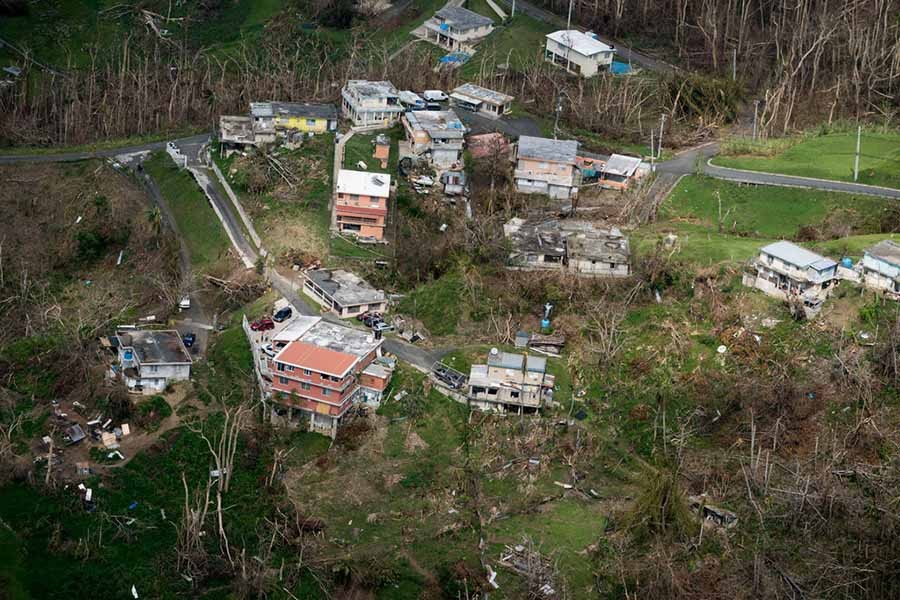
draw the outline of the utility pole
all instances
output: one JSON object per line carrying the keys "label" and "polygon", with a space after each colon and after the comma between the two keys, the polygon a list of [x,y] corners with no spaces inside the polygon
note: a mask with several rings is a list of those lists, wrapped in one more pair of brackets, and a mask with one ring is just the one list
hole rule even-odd
{"label": "utility pole", "polygon": [[736,82],[736,67],[737,53],[737,49],[736,46],[733,50],[732,80]]}
{"label": "utility pole", "polygon": [[663,112],[661,115],[661,120],[660,131],[658,141],[658,153],[657,158],[661,159],[662,146],[663,138],[663,134],[666,116]]}
{"label": "utility pole", "polygon": [[562,108],[562,99],[558,92],[557,93],[556,114],[554,126],[554,139],[557,139],[558,135],[558,124],[560,115]]}
{"label": "utility pole", "polygon": [[510,18],[513,18],[515,15],[516,4],[516,0],[512,0],[512,3],[511,14]]}
{"label": "utility pole", "polygon": [[650,142],[650,150],[651,168],[651,172],[653,172],[653,160],[655,156],[655,148],[654,131],[651,127],[650,134],[651,139]]}
{"label": "utility pole", "polygon": [[856,149],[855,159],[854,166],[854,182],[858,181],[859,163],[861,142],[861,126],[858,126]]}
{"label": "utility pole", "polygon": [[567,28],[566,26],[567,31],[571,30],[571,18],[574,0],[570,0],[569,4],[567,22]]}
{"label": "utility pole", "polygon": [[756,141],[757,137],[757,131],[758,109],[760,101],[758,99],[754,101],[754,110],[753,133],[753,140]]}

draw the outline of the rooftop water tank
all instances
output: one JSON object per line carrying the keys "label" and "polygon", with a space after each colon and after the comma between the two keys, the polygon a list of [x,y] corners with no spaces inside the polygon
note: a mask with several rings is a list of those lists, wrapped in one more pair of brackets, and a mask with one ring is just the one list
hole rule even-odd
{"label": "rooftop water tank", "polygon": [[841,259],[841,265],[846,268],[848,269],[852,269],[853,265],[853,261],[848,257],[845,257]]}

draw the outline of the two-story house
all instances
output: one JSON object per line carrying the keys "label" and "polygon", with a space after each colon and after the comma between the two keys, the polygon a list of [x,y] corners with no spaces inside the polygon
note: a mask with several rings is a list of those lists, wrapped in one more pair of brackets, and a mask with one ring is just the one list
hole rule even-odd
{"label": "two-story house", "polygon": [[806,312],[809,316],[816,314],[821,308],[822,303],[831,293],[837,282],[837,262],[787,241],[779,241],[761,248],[758,255],[750,261],[742,277],[743,284],[763,291],[770,296],[786,300],[795,300],[802,301]]}
{"label": "two-story house", "polygon": [[593,77],[600,71],[607,70],[611,67],[615,51],[614,47],[608,45],[598,40],[594,34],[590,32],[586,33],[575,30],[560,30],[546,35],[545,59],[565,69],[571,73],[587,78]]}
{"label": "two-story house", "polygon": [[576,197],[581,180],[581,171],[577,164],[578,140],[557,140],[528,136],[521,136],[518,142],[514,175],[518,192],[529,194],[543,194],[558,199],[570,199]]}
{"label": "two-story house", "polygon": [[437,11],[434,16],[424,24],[424,36],[426,40],[451,51],[466,50],[491,33],[493,29],[493,20],[465,8],[448,5]]}
{"label": "two-story house", "polygon": [[147,394],[162,393],[170,383],[188,380],[190,376],[192,360],[178,332],[173,330],[134,330],[120,330],[110,340],[117,353],[118,365],[112,369],[114,374],[121,377],[129,391]]}
{"label": "two-story house", "polygon": [[383,81],[349,80],[342,89],[342,113],[356,126],[382,126],[387,127],[396,122],[405,109],[400,101],[399,92],[391,82]]}
{"label": "two-story house", "polygon": [[548,402],[552,400],[555,377],[546,372],[547,361],[544,357],[501,352],[495,348],[490,351],[486,364],[476,364],[471,366],[468,383],[467,394],[471,406],[484,411],[511,412],[520,414],[537,412]]}
{"label": "two-story house", "polygon": [[890,240],[884,240],[865,250],[863,258],[861,262],[862,280],[864,286],[877,291],[881,291],[895,298],[900,299],[900,244]]}
{"label": "two-story house", "polygon": [[466,129],[453,110],[445,111],[411,111],[404,114],[402,120],[411,151],[418,156],[427,156],[431,164],[438,169],[445,169],[461,166]]}
{"label": "two-story house", "polygon": [[250,105],[251,117],[258,128],[262,130],[273,129],[280,135],[285,136],[293,132],[304,133],[320,133],[337,130],[338,112],[335,106],[331,104],[280,102],[252,102]]}
{"label": "two-story house", "polygon": [[391,186],[391,176],[387,174],[341,169],[338,175],[334,201],[335,227],[339,232],[379,241],[383,240]]}
{"label": "two-story house", "polygon": [[360,376],[381,353],[382,339],[376,339],[372,334],[341,325],[319,320],[281,348],[271,360],[273,416],[280,412],[290,423],[334,437],[340,422],[354,403],[361,400]]}

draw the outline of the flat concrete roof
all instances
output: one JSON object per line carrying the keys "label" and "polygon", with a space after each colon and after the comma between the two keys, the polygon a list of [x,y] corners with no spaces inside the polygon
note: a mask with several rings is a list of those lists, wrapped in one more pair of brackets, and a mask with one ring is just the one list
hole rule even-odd
{"label": "flat concrete roof", "polygon": [[589,57],[602,52],[607,52],[614,51],[614,48],[600,41],[591,35],[577,30],[560,30],[548,34],[546,37],[578,53]]}
{"label": "flat concrete roof", "polygon": [[389,81],[348,80],[344,88],[361,97],[378,98],[398,97],[399,94],[395,86]]}
{"label": "flat concrete roof", "polygon": [[866,254],[875,258],[896,266],[900,266],[900,245],[891,240],[882,240],[873,246],[865,250]]}
{"label": "flat concrete roof", "polygon": [[286,117],[300,117],[315,118],[338,119],[338,114],[337,109],[333,104],[315,103],[279,102],[251,102],[250,107],[252,117],[262,118],[283,116]]}
{"label": "flat concrete roof", "polygon": [[339,193],[355,195],[364,195],[373,197],[388,198],[390,194],[391,175],[373,172],[341,169],[338,175],[336,190]]}
{"label": "flat concrete roof", "polygon": [[325,269],[306,270],[305,276],[313,282],[335,301],[342,306],[349,306],[384,302],[386,298],[384,291],[376,289],[360,277],[347,271],[339,270],[330,271]]}
{"label": "flat concrete roof", "polygon": [[133,349],[140,364],[144,365],[155,364],[191,364],[192,360],[183,343],[180,334],[174,330],[130,330],[128,331],[119,331],[117,335],[121,347]]}
{"label": "flat concrete roof", "polygon": [[410,111],[404,116],[412,129],[426,131],[431,138],[445,139],[463,139],[466,129],[454,111],[450,110],[443,111]]}
{"label": "flat concrete roof", "polygon": [[374,335],[370,332],[360,330],[323,320],[322,319],[299,338],[299,341],[321,347],[361,357],[367,355],[379,347],[383,343],[383,339],[375,340]]}

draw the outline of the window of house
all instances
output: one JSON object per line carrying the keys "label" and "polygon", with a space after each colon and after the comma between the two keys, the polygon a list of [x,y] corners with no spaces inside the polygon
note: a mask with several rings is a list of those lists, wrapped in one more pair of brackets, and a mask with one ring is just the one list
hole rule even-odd
{"label": "window of house", "polygon": [[311,385],[310,384],[305,382],[301,382],[300,386],[302,390],[309,390],[311,389]]}
{"label": "window of house", "polygon": [[280,376],[279,377],[279,383],[283,385],[287,385],[288,384],[288,380],[286,377]]}
{"label": "window of house", "polygon": [[609,263],[609,268],[614,270],[615,268],[616,270],[616,263]]}
{"label": "window of house", "polygon": [[482,394],[486,391],[484,387],[473,386],[472,391],[472,393],[476,395],[478,394]]}
{"label": "window of house", "polygon": [[278,372],[279,371],[284,371],[286,366],[284,363],[279,363],[281,362],[277,363],[276,363]]}
{"label": "window of house", "polygon": [[309,126],[313,126],[316,124],[316,120],[311,118],[307,118],[309,119],[306,119],[306,125]]}
{"label": "window of house", "polygon": [[497,395],[498,391],[498,389],[494,388],[489,388],[486,392],[490,395]]}
{"label": "window of house", "polygon": [[303,369],[303,373],[305,376],[309,376],[311,375],[311,371],[308,369]]}
{"label": "window of house", "polygon": [[295,369],[295,367],[291,365],[285,365],[285,370],[289,372],[293,372]]}
{"label": "window of house", "polygon": [[322,396],[326,396],[325,397],[329,396],[330,390],[327,388],[322,387]]}
{"label": "window of house", "polygon": [[514,399],[518,399],[520,395],[519,391],[511,391],[510,393],[510,397]]}

